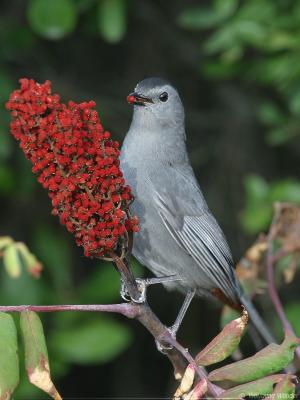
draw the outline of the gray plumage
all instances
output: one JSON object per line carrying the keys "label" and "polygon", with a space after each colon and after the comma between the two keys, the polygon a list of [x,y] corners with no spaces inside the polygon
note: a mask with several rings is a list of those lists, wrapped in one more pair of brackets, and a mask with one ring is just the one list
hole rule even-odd
{"label": "gray plumage", "polygon": [[196,179],[188,157],[185,141],[186,137],[184,119],[184,109],[177,90],[168,82],[159,78],[149,78],[142,81],[137,85],[133,94],[136,99],[132,122],[123,144],[121,152],[121,165],[126,181],[132,188],[135,198],[131,211],[140,218],[140,232],[135,234],[133,252],[134,256],[157,276],[176,275],[183,279],[167,284],[170,288],[174,287],[184,292],[195,288],[198,294],[212,297],[214,289],[219,289],[233,304],[241,304],[242,292],[234,271],[231,253],[223,233],[208,207]]}

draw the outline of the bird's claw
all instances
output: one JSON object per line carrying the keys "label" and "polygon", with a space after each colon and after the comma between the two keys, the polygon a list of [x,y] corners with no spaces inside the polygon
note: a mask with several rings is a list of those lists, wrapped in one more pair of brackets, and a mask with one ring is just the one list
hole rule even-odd
{"label": "bird's claw", "polygon": [[123,280],[121,280],[121,286],[120,293],[121,297],[124,301],[129,302],[131,301],[131,298],[126,288],[126,286]]}
{"label": "bird's claw", "polygon": [[147,286],[144,280],[142,279],[136,279],[137,286],[140,293],[140,296],[136,299],[132,298],[129,293],[124,282],[125,281],[121,281],[121,287],[120,294],[123,300],[127,302],[131,302],[132,301],[140,304],[145,303],[146,299],[146,290]]}

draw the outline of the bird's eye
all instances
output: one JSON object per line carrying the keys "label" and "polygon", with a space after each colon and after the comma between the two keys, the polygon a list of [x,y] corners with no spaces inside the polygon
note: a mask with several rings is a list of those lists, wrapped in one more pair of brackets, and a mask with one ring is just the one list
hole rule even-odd
{"label": "bird's eye", "polygon": [[159,97],[160,101],[165,102],[168,100],[168,93],[166,92],[164,92],[160,94]]}

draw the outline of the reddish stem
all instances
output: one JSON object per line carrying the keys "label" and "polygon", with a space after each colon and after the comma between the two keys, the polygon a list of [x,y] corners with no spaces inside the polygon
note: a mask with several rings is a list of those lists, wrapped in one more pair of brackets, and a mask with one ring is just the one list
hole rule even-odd
{"label": "reddish stem", "polygon": [[[175,371],[180,373],[182,376],[182,360],[177,356],[180,356],[189,363],[192,364],[200,379],[206,379],[208,386],[208,391],[213,398],[218,398],[223,390],[207,380],[208,378],[205,370],[197,365],[194,359],[190,354],[187,349],[180,345],[172,335],[167,327],[163,324],[161,322],[153,312],[146,301],[135,306],[139,308],[140,312],[137,317],[137,320],[143,324],[153,336],[158,343],[165,349],[165,353],[173,364]],[[114,262],[121,275],[131,299],[139,299],[140,295],[136,282],[129,264],[124,259],[114,256]]]}
{"label": "reddish stem", "polygon": [[86,305],[48,305],[44,306],[36,305],[29,305],[7,306],[0,306],[0,312],[20,312],[24,311],[45,312],[75,311],[94,312],[109,312],[118,313],[123,315],[129,318],[136,318],[139,313],[139,309],[130,303],[120,303],[122,304],[94,305],[96,304]]}
{"label": "reddish stem", "polygon": [[[146,326],[155,337],[156,330],[160,330],[162,326],[160,322],[152,313],[147,304],[136,304],[132,302],[130,303],[113,304],[103,305],[92,304],[88,305],[47,305],[43,306],[37,305],[0,306],[0,312],[21,312],[25,311],[44,312],[80,311],[87,312],[112,312],[121,314],[129,318],[136,318]],[[222,389],[209,382],[205,370],[197,365],[187,349],[180,345],[167,329],[163,325],[162,334],[158,337],[156,337],[160,342],[171,346],[179,352],[195,369],[200,379],[206,379],[208,386],[208,390],[213,397],[217,397],[222,393]]]}
{"label": "reddish stem", "polygon": [[195,370],[201,380],[205,380],[207,383],[207,387],[209,392],[213,397],[217,398],[225,391],[220,387],[216,385],[215,385],[208,380],[208,377],[206,372],[204,368],[200,366],[198,366],[194,359],[189,352],[187,348],[185,348],[177,342],[177,341],[170,333],[164,340],[178,350]]}
{"label": "reddish stem", "polygon": [[[272,242],[270,238],[269,242],[267,254],[267,268],[268,288],[269,294],[272,301],[275,309],[282,324],[285,331],[290,333],[295,336],[297,336],[292,326],[288,320],[286,316],[280,299],[277,291],[276,286],[274,274],[274,262],[282,257],[277,257],[277,252],[274,256],[272,253]],[[300,360],[300,347],[297,347],[295,351],[296,355]]]}

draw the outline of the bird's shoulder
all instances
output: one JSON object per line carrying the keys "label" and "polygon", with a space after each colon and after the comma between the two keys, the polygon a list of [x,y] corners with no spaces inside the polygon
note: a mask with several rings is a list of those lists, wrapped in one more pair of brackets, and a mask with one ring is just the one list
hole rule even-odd
{"label": "bird's shoulder", "polygon": [[180,164],[176,163],[156,163],[155,166],[147,168],[147,183],[153,192],[154,201],[158,203],[162,201],[168,204],[174,215],[197,215],[202,214],[203,210],[207,209],[207,205],[192,168],[190,164],[185,162]]}

